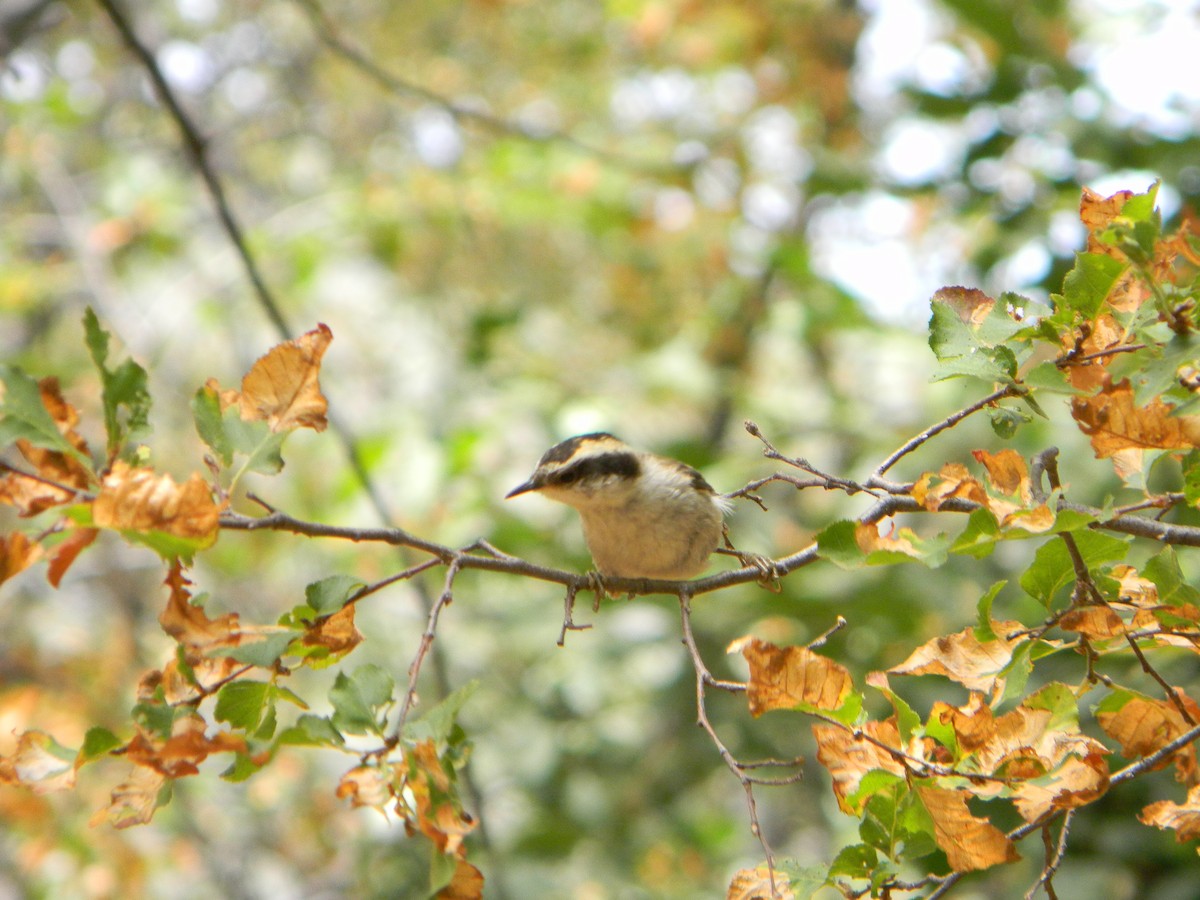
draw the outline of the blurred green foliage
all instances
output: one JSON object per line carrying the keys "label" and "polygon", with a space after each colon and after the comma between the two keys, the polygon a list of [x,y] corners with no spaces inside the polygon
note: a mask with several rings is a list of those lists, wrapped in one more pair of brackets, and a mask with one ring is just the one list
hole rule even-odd
{"label": "blurred green foliage", "polygon": [[[863,476],[905,438],[973,397],[961,383],[928,383],[934,360],[913,324],[931,287],[956,282],[1043,297],[1059,289],[1082,235],[1074,219],[1081,183],[1118,178],[1137,191],[1161,176],[1169,214],[1200,196],[1200,140],[1193,125],[1121,106],[1098,64],[1111,31],[1153,34],[1173,15],[1165,3],[1125,17],[1098,3],[916,3],[777,2],[343,3],[160,0],[127,5],[138,31],[205,137],[207,153],[295,334],[323,320],[336,334],[322,374],[334,416],[354,442],[374,503],[334,433],[293,438],[282,477],[246,484],[296,516],[368,526],[380,517],[452,545],[480,538],[534,561],[587,568],[586,553],[571,514],[538,501],[505,505],[500,499],[556,438],[599,427],[696,465],[725,491],[770,471],[739,423],[750,417],[779,445],[847,477]],[[93,426],[107,411],[78,324],[89,303],[148,374],[154,465],[181,478],[202,466],[189,400],[209,376],[229,385],[278,337],[259,307],[172,121],[98,5],[28,2],[0,9],[0,358],[38,376],[54,373]],[[468,572],[443,619],[421,694],[427,704],[478,678],[460,719],[473,741],[471,802],[482,820],[476,855],[495,897],[709,897],[762,854],[746,827],[743,795],[694,721],[694,689],[670,597],[610,605],[557,649],[561,595],[552,587]],[[24,897],[416,897],[427,885],[426,849],[332,797],[341,761],[298,749],[244,784],[189,778],[151,826],[130,833],[86,826],[108,795],[102,763],[72,795],[0,794],[0,890]],[[155,619],[166,596],[152,554],[109,539],[53,593],[32,570],[0,592],[0,731],[39,726],[77,747],[86,723],[122,724],[140,671],[160,665],[168,644]],[[709,661],[742,633],[799,643],[848,618],[826,651],[859,675],[900,662],[918,641],[971,624],[982,591],[1028,563],[1026,546],[1007,546],[980,562],[953,557],[934,582],[919,565],[847,573],[823,564],[787,580],[780,596],[745,587],[696,601],[697,641]],[[305,584],[338,572],[373,581],[403,565],[392,552],[261,534],[225,534],[193,575],[214,609],[269,622],[298,604]],[[1133,820],[1139,784],[1102,802],[1113,815],[1076,826],[1060,896],[1191,897],[1179,872],[1192,853]],[[807,782],[758,797],[773,845],[805,863],[828,862],[855,825],[836,813],[823,774],[810,763]],[[774,555],[799,548],[829,521],[861,511],[851,499],[767,489],[768,513],[742,503],[732,522],[738,546]],[[437,576],[420,589],[401,585],[361,606],[356,664],[374,663],[402,678],[424,623],[421,594],[438,591]],[[749,721],[741,699],[713,698],[711,716],[739,757],[812,755],[811,737],[786,718]],[[1023,452],[1057,443],[1074,464],[1082,501],[1114,488],[1112,475],[1055,409],[1019,432]],[[905,463],[905,477],[996,442],[985,421],[970,421]],[[994,874],[986,894],[1024,890],[1036,861]],[[306,673],[324,695],[335,675]],[[1010,587],[996,604],[1031,602]]]}

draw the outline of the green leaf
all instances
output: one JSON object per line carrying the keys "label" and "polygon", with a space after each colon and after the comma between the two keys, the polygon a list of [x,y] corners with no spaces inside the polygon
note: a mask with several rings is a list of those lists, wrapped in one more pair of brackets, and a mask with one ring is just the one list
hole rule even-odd
{"label": "green leaf", "polygon": [[1021,379],[1022,383],[1031,388],[1052,393],[1075,395],[1083,393],[1071,385],[1067,379],[1064,370],[1050,361],[1044,361],[1030,368]]}
{"label": "green leaf", "polygon": [[447,741],[456,725],[458,713],[478,688],[480,682],[475,678],[453,692],[436,705],[427,711],[417,721],[406,724],[404,731],[405,738],[414,741],[428,739],[440,744]]}
{"label": "green leaf", "polygon": [[1187,583],[1181,570],[1174,547],[1166,546],[1142,567],[1141,574],[1155,584],[1158,591],[1159,599],[1162,604],[1172,606],[1200,603],[1200,591]]}
{"label": "green leaf", "polygon": [[261,770],[263,764],[255,762],[251,755],[239,751],[235,756],[234,762],[219,776],[224,780],[235,783],[244,781]]}
{"label": "green leaf", "polygon": [[977,605],[977,624],[974,630],[975,636],[981,642],[996,641],[996,636],[992,626],[991,610],[996,597],[1007,584],[1007,580],[1002,580],[993,584],[980,599]]}
{"label": "green leaf", "polygon": [[[149,431],[149,415],[151,404],[146,370],[132,360],[126,360],[111,371],[107,366],[110,334],[102,329],[94,311],[88,306],[84,315],[85,340],[93,361],[100,375],[102,384],[102,400],[109,458],[115,458],[130,440],[135,440]],[[122,408],[126,413],[122,421]]]}
{"label": "green leaf", "polygon": [[160,688],[155,697],[159,702],[143,701],[134,706],[131,713],[134,722],[147,731],[160,738],[165,739],[170,737],[175,718],[176,709],[166,704]]}
{"label": "green leaf", "polygon": [[[1031,422],[1033,418],[1020,409],[1009,406],[998,406],[986,411],[994,433],[1003,440],[1009,440],[1015,435],[1020,426]],[[1032,398],[1026,397],[1027,402],[1032,403]]]}
{"label": "green leaf", "polygon": [[339,672],[329,696],[335,710],[332,721],[338,730],[352,734],[382,734],[383,727],[379,709],[391,703],[394,682],[390,674],[378,666],[370,664],[359,667],[350,677],[343,672]]}
{"label": "green leaf", "polygon": [[198,434],[225,467],[231,466],[233,461],[234,448],[231,440],[225,429],[217,391],[205,385],[199,389],[193,397],[191,405],[194,423]]}
{"label": "green leaf", "polygon": [[865,563],[865,555],[859,547],[855,536],[856,523],[849,520],[841,520],[828,526],[819,533],[816,539],[820,557],[828,560],[843,569],[851,569],[859,567]]}
{"label": "green leaf", "polygon": [[261,420],[243,421],[236,406],[230,406],[223,414],[222,419],[225,431],[235,451],[247,457],[244,466],[246,470],[262,474],[273,475],[282,470],[284,463],[280,450],[289,432],[272,433],[267,423]]}
{"label": "green leaf", "polygon": [[307,604],[318,617],[328,615],[342,609],[350,597],[364,586],[364,582],[352,576],[344,575],[336,575],[308,585],[305,590]]}
{"label": "green leaf", "polygon": [[1128,263],[1106,254],[1096,253],[1077,253],[1075,267],[1065,276],[1061,298],[1061,307],[1088,321],[1095,319],[1115,284],[1128,267]]}
{"label": "green leaf", "polygon": [[1186,500],[1189,505],[1200,508],[1200,450],[1193,450],[1186,455],[1183,460],[1183,466],[1184,486],[1183,491]]}
{"label": "green leaf", "polygon": [[1045,728],[1049,731],[1078,731],[1079,723],[1077,699],[1071,689],[1063,683],[1052,682],[1029,696],[1020,704],[1025,708],[1033,710],[1046,710],[1051,712],[1051,719]]}
{"label": "green leaf", "polygon": [[830,866],[828,872],[829,879],[838,878],[863,879],[869,878],[878,863],[878,855],[874,847],[866,844],[855,844],[845,846],[838,852]]}
{"label": "green leaf", "polygon": [[43,403],[38,382],[18,368],[0,364],[0,380],[4,385],[3,401],[0,405],[0,445],[9,444],[19,438],[24,438],[36,446],[68,454],[73,456],[91,467],[91,460],[75,449],[60,432],[57,425]]}
{"label": "green leaf", "polygon": [[225,685],[219,690],[214,714],[217,720],[229,723],[232,727],[250,731],[257,729],[262,722],[268,706],[273,706],[271,685],[267,682],[247,681],[234,681]]}
{"label": "green leaf", "polygon": [[999,674],[1004,680],[1004,688],[1002,696],[1002,702],[1022,697],[1033,669],[1033,662],[1031,658],[1032,642],[1026,641],[1018,644],[1013,650],[1011,659]]}
{"label": "green leaf", "polygon": [[[1058,592],[1075,581],[1075,573],[1071,558],[1064,541],[1060,539],[1049,540],[1038,549],[1033,563],[1021,577],[1020,586],[1031,596],[1041,601],[1048,609]],[[1089,569],[1102,563],[1123,559],[1128,549],[1128,541],[1086,529],[1072,533],[1082,559]]]}
{"label": "green leaf", "polygon": [[970,556],[976,559],[985,558],[992,553],[996,543],[1001,539],[1001,531],[997,520],[991,511],[981,507],[969,514],[966,526],[963,531],[951,544],[950,552]]}
{"label": "green leaf", "polygon": [[117,736],[107,729],[95,725],[87,731],[83,744],[78,754],[78,760],[81,764],[92,761],[107,754],[112,750],[124,744]]}
{"label": "green leaf", "polygon": [[328,718],[305,713],[299,717],[296,723],[279,734],[276,740],[276,745],[297,745],[337,747],[346,743],[342,735]]}
{"label": "green leaf", "polygon": [[292,642],[299,635],[290,629],[278,632],[269,632],[256,641],[241,644],[231,648],[222,648],[212,651],[210,655],[217,657],[226,657],[245,663],[264,668],[270,668],[283,656]]}
{"label": "green leaf", "polygon": [[826,867],[819,865],[802,865],[799,860],[792,858],[784,858],[776,861],[776,870],[783,873],[787,878],[792,895],[799,900],[809,898],[827,882]]}
{"label": "green leaf", "polygon": [[213,545],[218,537],[217,532],[201,537],[186,537],[156,530],[137,531],[131,530],[119,530],[118,532],[127,542],[148,547],[165,560],[170,561],[180,558],[187,566],[191,564],[196,553]]}

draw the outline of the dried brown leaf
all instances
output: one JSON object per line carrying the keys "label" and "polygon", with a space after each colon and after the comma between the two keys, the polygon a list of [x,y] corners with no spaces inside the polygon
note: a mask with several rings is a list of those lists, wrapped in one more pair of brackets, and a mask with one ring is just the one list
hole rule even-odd
{"label": "dried brown leaf", "polygon": [[979,289],[959,286],[951,286],[938,289],[933,295],[932,302],[945,304],[956,312],[961,321],[972,327],[977,327],[987,318],[995,304],[995,300]]}
{"label": "dried brown leaf", "polygon": [[51,751],[55,743],[51,736],[40,731],[32,730],[20,733],[17,746],[12,754],[0,758],[0,784],[24,785],[37,794],[42,794],[71,789],[75,783],[76,766],[73,760],[65,760]]}
{"label": "dried brown leaf", "polygon": [[1185,803],[1177,804],[1171,801],[1159,801],[1148,805],[1140,812],[1138,817],[1141,822],[1164,830],[1171,829],[1176,831],[1176,839],[1179,843],[1200,839],[1200,784],[1189,789]]}
{"label": "dried brown leaf", "polygon": [[42,547],[35,543],[31,543],[26,535],[22,532],[14,531],[7,535],[0,535],[0,584],[8,580],[27,568],[39,559],[42,553]]}
{"label": "dried brown leaf", "polygon": [[133,767],[129,776],[112,791],[109,805],[97,811],[92,817],[89,824],[94,827],[107,820],[118,829],[122,829],[149,822],[157,808],[160,791],[167,781],[167,777],[157,770],[138,765]]}
{"label": "dried brown leaf", "polygon": [[[1101,711],[1097,713],[1098,724],[1109,736],[1121,743],[1121,754],[1127,758],[1140,758],[1153,754],[1190,729],[1191,725],[1183,717],[1176,706],[1168,701],[1134,696],[1115,711]],[[1197,783],[1198,774],[1195,745],[1188,744],[1160,762],[1156,768],[1161,768],[1173,760],[1176,766],[1176,779],[1191,784]],[[1177,687],[1175,693],[1181,697],[1193,721],[1200,721],[1200,708]]]}
{"label": "dried brown leaf", "polygon": [[465,859],[459,858],[456,862],[456,868],[450,884],[440,890],[436,896],[438,900],[480,900],[483,896],[484,877],[478,868],[469,863]]}
{"label": "dried brown leaf", "polygon": [[756,717],[775,709],[792,709],[803,703],[819,709],[832,711],[840,708],[854,686],[848,670],[831,660],[802,647],[779,647],[752,637],[744,637],[731,644],[728,652],[741,652],[750,667],[750,677],[747,691],[750,713]]}
{"label": "dried brown leaf", "polygon": [[966,467],[958,463],[946,463],[937,474],[927,473],[917,480],[912,491],[913,498],[931,512],[936,512],[950,499],[961,499],[987,506],[990,499],[981,483],[972,476]]}
{"label": "dried brown leaf", "polygon": [[752,869],[742,869],[737,872],[729,885],[726,900],[794,900],[795,895],[791,888],[789,880],[782,872],[774,871],[774,893],[772,889],[771,872],[765,865]]}
{"label": "dried brown leaf", "polygon": [[1129,631],[1129,626],[1108,606],[1092,606],[1072,609],[1060,619],[1059,625],[1063,630],[1077,632],[1093,640],[1103,640],[1124,635]]}
{"label": "dried brown leaf", "polygon": [[195,473],[182,485],[177,485],[169,474],[157,475],[152,469],[131,467],[123,461],[117,461],[102,481],[101,490],[93,505],[94,523],[100,527],[142,532],[159,531],[185,538],[198,540],[207,545],[216,540],[218,531],[219,509],[213,500],[210,488],[199,474]]}
{"label": "dried brown leaf", "polygon": [[1156,398],[1144,406],[1135,406],[1133,389],[1126,380],[1116,385],[1107,385],[1096,395],[1072,398],[1072,413],[1083,433],[1089,436],[1096,457],[1103,459],[1125,450],[1168,449],[1185,449],[1200,447],[1200,416],[1174,416],[1172,407]]}
{"label": "dried brown leaf", "polygon": [[200,715],[187,715],[179,718],[173,723],[171,736],[164,741],[140,729],[127,746],[126,755],[133,764],[153,769],[170,778],[175,778],[198,774],[198,764],[214,753],[227,752],[244,752],[248,748],[243,737],[224,732],[218,732],[211,736],[206,735],[207,722]]}
{"label": "dried brown leaf", "polygon": [[165,584],[171,589],[167,604],[159,617],[159,621],[165,632],[177,641],[196,652],[196,656],[204,656],[210,651],[226,647],[237,647],[242,641],[242,634],[239,623],[239,616],[235,613],[226,614],[211,620],[202,608],[191,603],[190,583],[184,574],[181,564],[177,561],[170,568]]}
{"label": "dried brown leaf", "polygon": [[985,819],[976,818],[967,807],[967,793],[918,785],[915,790],[932,818],[934,825],[935,841],[945,854],[952,869],[957,872],[975,871],[1014,861],[1020,858],[1013,843],[998,829]]}
{"label": "dried brown leaf", "polygon": [[293,340],[277,345],[255,363],[242,381],[239,404],[242,418],[246,420],[266,420],[273,432],[289,431],[303,426],[322,432],[327,425],[327,403],[318,386],[321,360],[332,339],[332,331],[322,323],[317,328]]}
{"label": "dried brown leaf", "polygon": [[[845,727],[816,723],[812,730],[818,746],[817,759],[831,774],[835,796],[842,811],[851,814],[858,814],[847,799],[857,791],[863,778],[871,771],[880,770],[903,776],[906,770],[896,756],[866,737],[856,738],[853,732]],[[863,734],[900,753],[901,743],[894,717],[882,722],[869,721],[860,728]]]}
{"label": "dried brown leaf", "polygon": [[936,638],[919,647],[902,663],[888,670],[888,674],[905,675],[939,674],[949,678],[974,691],[992,692],[1003,687],[1002,671],[1011,660],[1014,650],[1024,639],[1018,638],[1010,641],[1000,637],[1003,633],[1020,629],[1022,624],[1015,622],[998,621],[992,623],[997,639],[983,642],[977,638],[974,628],[967,628],[960,632]]}
{"label": "dried brown leaf", "polygon": [[355,606],[348,605],[331,615],[320,619],[307,629],[302,642],[308,646],[321,646],[327,648],[332,654],[341,655],[349,652],[363,640],[363,634],[355,627]]}
{"label": "dried brown leaf", "polygon": [[336,792],[337,798],[348,799],[353,807],[369,807],[384,811],[393,796],[391,773],[378,767],[361,765],[346,772],[340,780]]}
{"label": "dried brown leaf", "polygon": [[1132,191],[1122,190],[1106,197],[1084,186],[1080,204],[1080,218],[1088,232],[1087,251],[1091,253],[1102,253],[1123,259],[1123,255],[1115,248],[1100,241],[1098,235],[1109,228],[1121,213],[1127,201],[1135,195]]}

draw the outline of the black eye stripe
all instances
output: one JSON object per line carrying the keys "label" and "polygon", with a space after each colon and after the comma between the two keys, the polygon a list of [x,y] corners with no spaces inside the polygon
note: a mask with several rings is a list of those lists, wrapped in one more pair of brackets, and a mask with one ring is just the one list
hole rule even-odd
{"label": "black eye stripe", "polygon": [[640,471],[640,466],[636,456],[629,452],[611,452],[584,458],[552,474],[549,480],[557,484],[569,484],[581,480],[595,477],[614,476],[629,478],[636,477]]}

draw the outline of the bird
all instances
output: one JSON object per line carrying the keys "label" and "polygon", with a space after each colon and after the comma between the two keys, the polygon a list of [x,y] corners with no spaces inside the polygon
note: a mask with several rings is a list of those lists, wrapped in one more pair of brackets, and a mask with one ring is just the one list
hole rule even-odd
{"label": "bird", "polygon": [[585,541],[601,578],[685,580],[702,572],[725,533],[724,516],[730,505],[697,470],[677,460],[634,449],[608,432],[594,432],[569,438],[551,447],[541,458],[530,478],[507,493],[506,500],[532,491],[575,508],[581,516]]}

